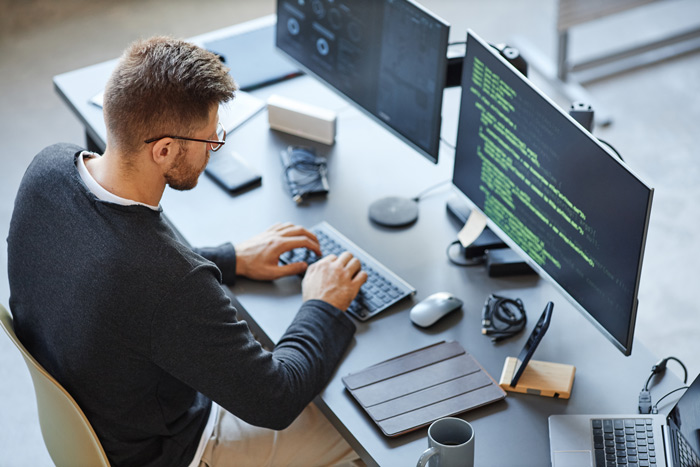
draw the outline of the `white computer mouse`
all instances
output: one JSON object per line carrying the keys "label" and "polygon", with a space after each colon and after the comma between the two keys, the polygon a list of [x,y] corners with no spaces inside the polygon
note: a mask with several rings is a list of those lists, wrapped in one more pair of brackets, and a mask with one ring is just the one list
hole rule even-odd
{"label": "white computer mouse", "polygon": [[434,324],[443,317],[449,313],[460,308],[463,303],[460,299],[447,292],[437,292],[427,297],[415,305],[410,312],[410,318],[413,323],[421,327],[428,327]]}

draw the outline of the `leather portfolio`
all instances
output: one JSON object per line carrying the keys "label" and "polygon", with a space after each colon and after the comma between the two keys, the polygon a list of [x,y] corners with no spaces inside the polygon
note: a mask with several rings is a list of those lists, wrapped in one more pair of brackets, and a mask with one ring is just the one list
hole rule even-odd
{"label": "leather portfolio", "polygon": [[442,341],[371,366],[361,371],[346,375],[342,380],[346,388],[374,421],[385,435],[392,437],[423,427],[442,417],[452,416],[505,398],[506,393],[469,353],[457,342]]}

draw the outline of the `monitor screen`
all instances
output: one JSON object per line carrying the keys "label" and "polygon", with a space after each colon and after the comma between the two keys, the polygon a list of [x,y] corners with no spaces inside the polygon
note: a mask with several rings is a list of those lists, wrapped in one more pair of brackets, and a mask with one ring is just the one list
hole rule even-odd
{"label": "monitor screen", "polygon": [[304,69],[324,81],[433,161],[437,162],[440,136],[442,99],[446,73],[449,25],[410,0],[277,0],[276,46]]}
{"label": "monitor screen", "polygon": [[469,30],[462,79],[462,93],[453,178],[454,185],[488,218],[490,226],[543,276],[547,278],[627,356],[631,351],[637,306],[637,296],[653,191],[595,138],[512,67],[490,46]]}

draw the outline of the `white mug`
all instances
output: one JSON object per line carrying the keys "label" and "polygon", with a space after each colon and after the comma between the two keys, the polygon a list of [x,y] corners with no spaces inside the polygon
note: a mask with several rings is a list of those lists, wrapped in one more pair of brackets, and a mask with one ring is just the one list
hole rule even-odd
{"label": "white mug", "polygon": [[429,447],[418,460],[417,467],[425,467],[428,463],[432,467],[474,467],[474,429],[468,422],[459,418],[447,417],[433,421],[428,430],[428,443]]}

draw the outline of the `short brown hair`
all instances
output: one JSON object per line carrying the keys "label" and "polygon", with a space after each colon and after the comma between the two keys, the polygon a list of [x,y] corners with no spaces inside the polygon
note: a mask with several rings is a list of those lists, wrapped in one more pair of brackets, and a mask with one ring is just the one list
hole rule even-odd
{"label": "short brown hair", "polygon": [[235,96],[237,85],[217,56],[195,45],[182,40],[159,36],[132,43],[122,55],[106,86],[104,96],[104,115],[109,137],[108,144],[112,144],[127,152],[134,152],[140,150],[146,139],[165,134],[178,134],[203,126],[207,123],[212,106],[232,100]]}

